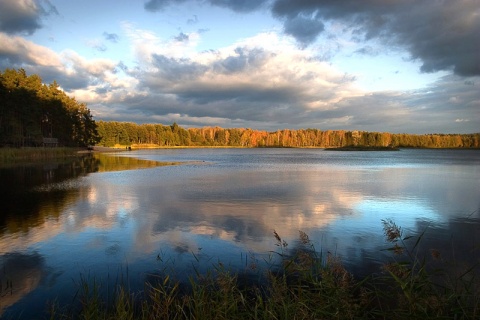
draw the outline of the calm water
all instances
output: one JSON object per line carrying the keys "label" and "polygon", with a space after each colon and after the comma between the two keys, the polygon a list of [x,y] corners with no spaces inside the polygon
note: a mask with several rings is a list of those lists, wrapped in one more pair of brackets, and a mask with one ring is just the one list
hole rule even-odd
{"label": "calm water", "polygon": [[[219,260],[233,269],[242,270],[254,261],[261,263],[277,249],[273,235],[275,229],[294,249],[300,229],[307,233],[318,250],[329,251],[339,256],[350,271],[360,276],[372,272],[379,272],[379,265],[388,255],[382,229],[382,219],[392,219],[408,234],[415,235],[427,229],[422,245],[454,253],[458,261],[479,262],[480,230],[480,152],[465,150],[402,150],[398,152],[339,152],[316,149],[172,149],[127,152],[101,156],[71,163],[0,169],[2,208],[0,216],[0,316],[30,318],[45,311],[47,302],[71,303],[78,290],[80,277],[99,280],[105,291],[116,284],[124,283],[134,290],[142,290],[144,282],[165,270],[182,279],[198,270],[206,270]],[[183,162],[183,165],[157,166],[155,161]]]}

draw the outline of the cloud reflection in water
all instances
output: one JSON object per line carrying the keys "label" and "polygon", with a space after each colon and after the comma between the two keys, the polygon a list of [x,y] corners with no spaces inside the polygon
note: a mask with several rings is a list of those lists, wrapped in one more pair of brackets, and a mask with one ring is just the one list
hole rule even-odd
{"label": "cloud reflection in water", "polygon": [[[170,161],[189,161],[186,165],[158,167],[149,164],[141,170],[119,171],[135,152],[108,161],[110,170],[97,168],[96,173],[79,178],[74,187],[61,191],[66,194],[64,203],[53,199],[39,211],[38,219],[21,235],[20,230],[3,233],[0,248],[3,252],[22,251],[37,248],[58,278],[52,287],[56,290],[68,279],[76,278],[82,272],[112,275],[128,265],[129,279],[140,282],[161,268],[159,260],[175,262],[175,272],[182,275],[192,272],[192,264],[199,260],[205,268],[218,259],[236,266],[245,266],[245,253],[253,252],[260,257],[275,249],[274,229],[294,247],[300,229],[308,234],[318,249],[330,250],[343,257],[347,265],[374,264],[383,245],[381,219],[392,218],[401,226],[414,233],[421,229],[422,223],[429,221],[446,226],[453,218],[479,208],[478,195],[480,177],[473,164],[456,163],[445,165],[435,159],[442,156],[442,152],[418,151],[412,156],[406,150],[393,157],[355,154],[351,157],[314,150],[283,150],[163,150],[138,152],[142,157]],[[428,154],[428,161],[420,157],[422,153]],[[119,162],[121,166],[110,165]]]}

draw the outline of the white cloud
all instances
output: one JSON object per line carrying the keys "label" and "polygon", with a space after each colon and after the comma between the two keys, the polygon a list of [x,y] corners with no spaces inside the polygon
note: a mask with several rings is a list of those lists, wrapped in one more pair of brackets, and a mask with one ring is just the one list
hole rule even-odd
{"label": "white cloud", "polygon": [[2,44],[0,47],[0,58],[5,57],[13,64],[17,63],[22,64],[29,64],[43,66],[59,67],[61,63],[60,59],[57,53],[46,47],[38,45],[23,38],[18,36],[9,36],[4,33],[0,33],[0,43]]}
{"label": "white cloud", "polygon": [[107,73],[113,72],[116,66],[116,62],[108,59],[91,59],[89,60],[81,56],[74,51],[70,50],[67,50],[62,53],[62,57],[64,62],[64,66],[68,69],[73,70],[78,73],[96,77],[103,79],[105,78]]}
{"label": "white cloud", "polygon": [[297,98],[297,105],[303,108],[325,108],[345,97],[360,94],[351,82],[352,78],[328,64],[315,58],[315,52],[298,49],[293,41],[274,33],[264,33],[238,41],[227,47],[205,52],[196,52],[195,47],[198,40],[192,41],[162,41],[151,32],[143,31],[135,33],[131,40],[139,62],[140,71],[137,71],[136,76],[143,79],[143,84],[155,92],[176,94],[186,99],[202,99],[203,103],[225,100],[240,99],[239,94],[248,91],[262,92],[259,101],[279,101],[275,96],[269,96],[284,90],[290,92],[293,98]]}

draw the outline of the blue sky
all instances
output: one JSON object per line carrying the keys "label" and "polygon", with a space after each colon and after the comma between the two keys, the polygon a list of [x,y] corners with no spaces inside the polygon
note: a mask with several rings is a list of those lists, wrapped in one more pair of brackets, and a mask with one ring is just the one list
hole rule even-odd
{"label": "blue sky", "polygon": [[67,93],[86,103],[97,120],[171,124],[175,122],[184,127],[220,126],[225,128],[245,127],[263,130],[314,128],[325,130],[355,130],[418,133],[471,133],[480,131],[480,0],[337,0],[178,0],[118,1],[0,0],[0,68],[24,68],[29,74],[37,72],[47,84],[56,80]]}

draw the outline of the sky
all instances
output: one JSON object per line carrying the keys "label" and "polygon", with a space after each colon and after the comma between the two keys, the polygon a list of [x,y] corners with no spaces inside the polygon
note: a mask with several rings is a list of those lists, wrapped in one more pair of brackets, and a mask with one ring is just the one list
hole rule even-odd
{"label": "sky", "polygon": [[67,94],[86,104],[96,120],[170,124],[174,122],[184,127],[219,126],[225,128],[248,128],[271,131],[282,129],[356,130],[401,133],[480,133],[480,0],[162,0],[0,0],[0,70],[24,68],[27,73],[40,75],[45,83],[56,81]]}

